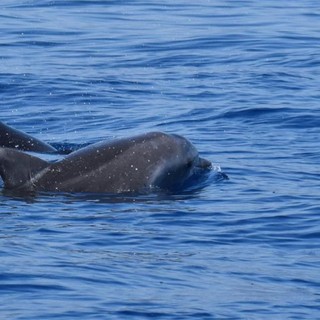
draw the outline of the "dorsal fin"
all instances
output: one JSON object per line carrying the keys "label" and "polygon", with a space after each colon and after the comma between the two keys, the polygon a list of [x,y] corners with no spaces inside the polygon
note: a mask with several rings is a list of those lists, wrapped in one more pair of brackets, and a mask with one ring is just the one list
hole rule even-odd
{"label": "dorsal fin", "polygon": [[17,189],[27,187],[31,181],[32,178],[47,167],[49,166],[49,163],[41,159],[17,150],[5,148],[0,148],[0,173],[1,177],[4,182],[4,187],[7,189]]}

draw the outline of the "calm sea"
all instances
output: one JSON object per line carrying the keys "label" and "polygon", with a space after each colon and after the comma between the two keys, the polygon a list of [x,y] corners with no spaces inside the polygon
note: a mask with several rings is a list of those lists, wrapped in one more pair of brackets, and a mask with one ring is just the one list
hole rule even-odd
{"label": "calm sea", "polygon": [[153,195],[137,197],[114,197],[99,195],[45,194],[29,200],[0,193],[0,316],[2,320],[91,319],[320,319],[320,78],[320,1],[197,0],[157,1],[127,0],[108,1],[92,0],[1,0],[0,7],[0,120],[57,146],[75,146],[150,131],[159,130],[184,135],[194,143],[203,155],[229,176],[229,180],[215,179],[214,171],[202,189],[174,195]]}

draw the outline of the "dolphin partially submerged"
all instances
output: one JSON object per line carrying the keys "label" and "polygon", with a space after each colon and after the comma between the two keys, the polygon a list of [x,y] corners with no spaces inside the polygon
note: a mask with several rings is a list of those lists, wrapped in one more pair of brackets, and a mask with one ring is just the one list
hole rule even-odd
{"label": "dolphin partially submerged", "polygon": [[25,133],[11,127],[7,125],[0,121],[0,147],[5,147],[12,148],[20,150],[29,151],[40,152],[44,152],[48,153],[57,151],[55,148],[48,144]]}
{"label": "dolphin partially submerged", "polygon": [[153,132],[132,137],[100,142],[71,153],[59,161],[51,163],[21,151],[0,146],[0,174],[4,182],[4,189],[26,192],[46,191],[67,192],[127,193],[125,192],[144,193],[159,189],[170,190],[181,186],[198,170],[210,169],[211,163],[199,157],[198,152],[191,142],[181,136],[159,132]]}

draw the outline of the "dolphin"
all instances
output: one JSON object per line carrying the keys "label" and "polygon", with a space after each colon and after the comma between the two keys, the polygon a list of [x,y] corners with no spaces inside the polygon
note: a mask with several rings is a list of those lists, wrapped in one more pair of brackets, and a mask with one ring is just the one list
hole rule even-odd
{"label": "dolphin", "polygon": [[54,147],[31,136],[7,125],[0,121],[0,147],[4,147],[18,149],[18,150],[38,152],[50,153],[58,151]]}
{"label": "dolphin", "polygon": [[161,189],[168,190],[179,188],[198,170],[210,169],[211,165],[210,161],[200,158],[196,149],[190,141],[178,135],[159,132],[151,132],[128,138],[122,138],[111,141],[104,141],[93,144],[73,152],[62,159],[51,163],[37,157],[18,150],[6,148],[0,148],[0,175],[4,183],[4,189],[13,191],[30,192],[47,191],[51,192],[120,193],[146,193]]}

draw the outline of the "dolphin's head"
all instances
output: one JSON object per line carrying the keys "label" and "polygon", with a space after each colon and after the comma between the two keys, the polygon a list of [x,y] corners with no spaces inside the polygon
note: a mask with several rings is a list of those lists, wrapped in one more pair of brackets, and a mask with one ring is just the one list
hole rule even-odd
{"label": "dolphin's head", "polygon": [[181,188],[188,179],[197,171],[205,169],[209,169],[211,166],[211,162],[202,158],[200,158],[197,150],[191,142],[183,137],[178,135],[173,134],[171,135],[167,135],[165,139],[168,139],[168,145],[170,145],[170,150],[167,150],[167,152],[171,152],[170,156],[165,156],[166,160],[161,169],[161,174],[158,174],[156,180],[154,184],[159,187],[163,189],[174,189]]}
{"label": "dolphin's head", "polygon": [[199,157],[199,153],[195,147],[190,141],[183,137],[178,135],[172,135],[176,140],[178,153],[181,157],[180,162],[181,160],[180,165],[188,167],[191,171],[195,168],[202,169],[210,169],[212,165],[210,161],[203,158]]}

